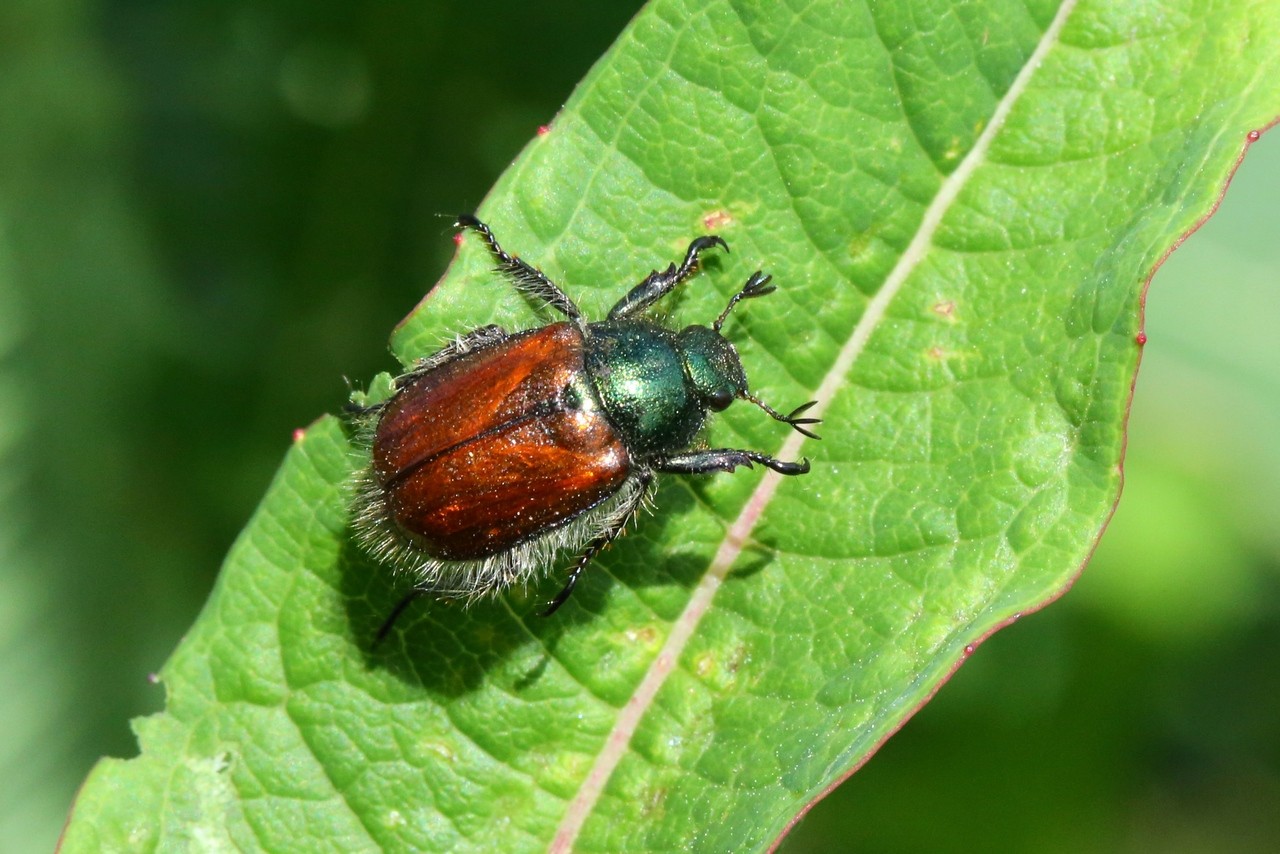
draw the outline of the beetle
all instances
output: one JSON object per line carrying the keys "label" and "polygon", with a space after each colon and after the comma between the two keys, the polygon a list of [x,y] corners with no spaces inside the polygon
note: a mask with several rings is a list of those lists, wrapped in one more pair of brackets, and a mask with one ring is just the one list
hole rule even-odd
{"label": "beetle", "polygon": [[809,472],[809,461],[786,462],[753,450],[699,448],[698,437],[709,414],[743,399],[808,437],[819,419],[803,416],[815,401],[782,415],[752,395],[737,351],[720,330],[737,303],[772,293],[771,276],[755,271],[711,325],[690,325],[677,332],[643,314],[696,271],[701,253],[728,245],[714,234],[693,239],[680,263],[650,274],[617,302],[603,321],[589,322],[574,302],[539,270],[504,251],[488,226],[470,214],[459,216],[455,226],[478,235],[501,273],[521,294],[565,317],[563,321],[513,334],[494,324],[468,332],[395,379],[387,401],[355,410],[371,459],[358,481],[353,507],[357,540],[376,559],[413,575],[417,584],[384,624],[380,638],[412,598],[424,594],[469,600],[532,581],[545,572],[561,549],[577,552],[563,588],[542,613],[549,616],[565,602],[593,557],[617,538],[653,492],[658,473],[704,474],[760,464],[787,477]]}

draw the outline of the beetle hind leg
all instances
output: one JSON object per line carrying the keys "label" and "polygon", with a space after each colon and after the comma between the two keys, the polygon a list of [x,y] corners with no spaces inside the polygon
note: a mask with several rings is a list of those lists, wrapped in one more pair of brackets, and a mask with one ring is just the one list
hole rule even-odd
{"label": "beetle hind leg", "polygon": [[432,591],[419,587],[415,587],[406,594],[396,605],[378,629],[371,645],[371,649],[376,649],[386,638],[395,624],[409,606],[417,599]]}
{"label": "beetle hind leg", "polygon": [[419,377],[467,353],[481,349],[506,339],[509,335],[500,325],[486,325],[458,337],[433,354],[417,361],[403,374],[396,378],[395,387],[399,390],[410,384]]}

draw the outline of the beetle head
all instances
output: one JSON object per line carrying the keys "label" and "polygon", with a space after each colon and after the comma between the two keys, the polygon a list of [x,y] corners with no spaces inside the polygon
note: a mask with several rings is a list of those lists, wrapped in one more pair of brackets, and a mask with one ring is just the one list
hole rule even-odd
{"label": "beetle head", "polygon": [[692,325],[679,332],[679,347],[686,375],[701,402],[712,411],[722,411],[736,399],[744,397],[747,393],[747,380],[738,354],[734,346],[715,329],[706,326]]}

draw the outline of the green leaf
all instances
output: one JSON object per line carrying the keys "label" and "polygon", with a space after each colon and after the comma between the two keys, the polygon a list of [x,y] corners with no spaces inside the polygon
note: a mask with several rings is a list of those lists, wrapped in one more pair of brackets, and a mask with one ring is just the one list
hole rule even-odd
{"label": "green leaf", "polygon": [[[631,284],[677,257],[692,236],[714,230],[731,245],[676,297],[675,322],[706,321],[758,266],[772,272],[779,293],[742,307],[730,328],[758,395],[782,409],[818,398],[824,441],[806,443],[749,407],[733,407],[711,425],[710,442],[813,459],[812,474],[785,480],[758,472],[663,481],[657,510],[597,561],[569,603],[551,620],[533,615],[559,582],[467,609],[419,602],[383,646],[371,651],[372,634],[407,586],[351,546],[345,485],[359,461],[340,422],[324,417],[306,431],[231,553],[207,609],[164,669],[168,709],[137,724],[142,756],[101,762],[86,782],[65,837],[66,851],[207,849],[324,850],[744,850],[769,846],[808,804],[860,764],[923,703],[987,634],[1061,593],[1083,566],[1116,501],[1146,280],[1173,245],[1210,211],[1253,131],[1280,113],[1280,8],[1269,2],[808,3],[800,5],[662,0],[649,5],[498,184],[481,210],[507,248],[538,264],[596,318]],[[519,328],[545,319],[494,276],[477,241],[467,240],[448,275],[393,339],[403,362],[431,352],[447,335],[492,321]]]}

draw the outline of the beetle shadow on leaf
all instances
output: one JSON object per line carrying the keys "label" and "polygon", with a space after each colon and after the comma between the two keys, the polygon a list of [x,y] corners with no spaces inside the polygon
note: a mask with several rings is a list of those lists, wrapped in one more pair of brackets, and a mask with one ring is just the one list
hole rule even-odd
{"label": "beetle shadow on leaf", "polygon": [[[614,586],[622,586],[634,592],[649,588],[684,589],[684,594],[644,598],[660,620],[674,620],[707,569],[706,552],[688,553],[678,550],[678,532],[683,517],[699,503],[694,492],[664,484],[656,497],[657,513],[645,512],[583,575],[570,598],[551,617],[540,616],[547,603],[559,592],[574,555],[562,552],[542,582],[524,591],[516,590],[469,604],[423,596],[409,603],[385,637],[377,641],[380,628],[412,588],[412,579],[372,560],[347,534],[341,554],[341,589],[353,638],[369,668],[386,670],[404,682],[441,696],[456,697],[471,693],[496,676],[518,692],[535,686],[546,670],[563,634],[580,625],[603,619],[612,602],[628,595]],[[734,570],[734,576],[752,575],[771,562],[766,549],[752,549],[747,564]]]}
{"label": "beetle shadow on leaf", "polygon": [[[640,536],[626,538],[628,555],[617,565],[640,568],[619,577],[599,566],[590,567],[567,602],[553,616],[540,616],[547,603],[559,590],[572,555],[561,555],[555,572],[525,593],[518,589],[498,597],[482,599],[468,605],[424,595],[409,603],[385,637],[378,641],[379,630],[413,586],[410,578],[393,572],[366,556],[348,537],[342,552],[342,594],[352,635],[369,669],[384,669],[406,683],[446,697],[459,697],[479,689],[501,671],[499,679],[518,691],[534,687],[550,663],[562,635],[575,626],[601,619],[615,593],[610,586],[621,582],[630,587],[671,584],[688,575],[681,558],[663,554],[660,544]],[[519,669],[513,669],[512,658],[520,659]],[[658,520],[650,519],[646,529],[654,527]]]}
{"label": "beetle shadow on leaf", "polygon": [[743,579],[752,577],[770,565],[774,560],[774,556],[766,545],[754,544],[746,547],[743,554],[734,565],[728,575],[729,578]]}
{"label": "beetle shadow on leaf", "polygon": [[499,599],[480,601],[465,607],[462,603],[420,596],[408,604],[385,637],[379,639],[379,631],[412,588],[412,580],[373,561],[348,536],[342,551],[342,592],[350,627],[356,644],[370,669],[385,669],[410,685],[419,685],[434,694],[456,697],[472,692],[483,684],[489,671],[502,665],[515,649],[529,641],[528,631],[521,627],[511,608]]}

